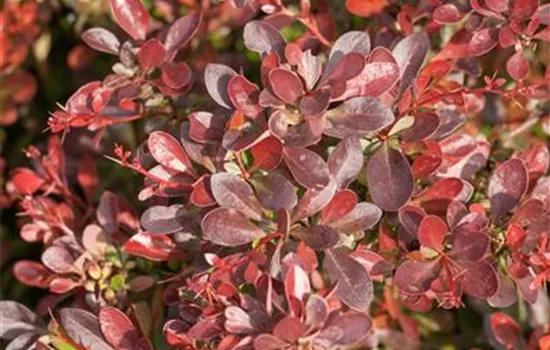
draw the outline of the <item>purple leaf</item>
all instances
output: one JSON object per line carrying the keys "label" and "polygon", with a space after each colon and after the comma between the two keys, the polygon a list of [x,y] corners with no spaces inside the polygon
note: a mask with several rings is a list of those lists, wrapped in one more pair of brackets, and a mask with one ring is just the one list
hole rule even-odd
{"label": "purple leaf", "polygon": [[444,24],[452,24],[460,21],[465,15],[453,4],[449,3],[450,4],[444,4],[439,6],[435,9],[433,13],[433,17],[435,21]]}
{"label": "purple leaf", "polygon": [[234,109],[233,105],[227,91],[227,87],[229,82],[232,77],[237,76],[237,73],[230,67],[220,64],[211,63],[206,66],[204,79],[207,91],[214,101],[221,106],[231,110]]}
{"label": "purple leaf", "polygon": [[113,348],[105,341],[100,328],[100,324],[98,318],[93,314],[82,309],[74,308],[66,308],[59,310],[59,319],[58,320],[66,334],[74,341],[78,344],[82,345],[92,350],[112,350]]}
{"label": "purple leaf", "polygon": [[300,111],[306,116],[311,116],[320,115],[326,112],[327,108],[329,107],[331,94],[329,88],[323,88],[314,91],[310,94],[303,96],[300,102],[299,107]]}
{"label": "purple leaf", "polygon": [[221,246],[234,247],[249,243],[264,236],[263,231],[255,225],[251,223],[245,215],[233,209],[221,208],[217,208],[206,214],[201,223],[204,239]]}
{"label": "purple leaf", "polygon": [[347,137],[339,142],[330,155],[327,163],[331,174],[337,183],[339,188],[346,188],[357,176],[361,170],[364,162],[363,157],[362,148],[359,139],[355,137]]}
{"label": "purple leaf", "polygon": [[120,42],[114,34],[107,30],[103,28],[90,28],[83,33],[81,37],[86,44],[96,50],[102,52],[115,55],[119,53],[120,46]]}
{"label": "purple leaf", "polygon": [[46,249],[41,256],[41,260],[43,264],[51,270],[59,274],[69,273],[73,269],[74,259],[67,249],[63,248],[59,246],[51,246]]}
{"label": "purple leaf", "polygon": [[5,339],[12,339],[26,333],[35,333],[39,328],[39,317],[25,306],[15,301],[3,300],[0,303],[0,338]]}
{"label": "purple leaf", "polygon": [[468,45],[468,53],[474,56],[480,56],[485,54],[493,49],[498,43],[498,28],[494,27],[485,28],[474,33],[474,34]]}
{"label": "purple leaf", "polygon": [[486,299],[497,293],[499,281],[494,268],[488,262],[477,262],[469,264],[466,271],[463,276],[462,283],[464,288],[464,292],[472,296],[482,299]]}
{"label": "purple leaf", "polygon": [[491,216],[494,222],[498,221],[503,216],[518,204],[527,190],[528,182],[528,172],[525,163],[519,159],[511,159],[497,166],[490,179],[487,192],[491,203]]}
{"label": "purple leaf", "polygon": [[463,261],[479,261],[487,254],[490,243],[490,239],[488,235],[480,230],[478,226],[474,224],[464,224],[454,229],[452,236],[452,247],[448,254],[452,258]]}
{"label": "purple leaf", "polygon": [[332,179],[327,186],[323,188],[319,189],[308,189],[304,195],[300,199],[294,211],[292,216],[293,222],[295,222],[308,217],[317,213],[320,211],[330,202],[334,195],[336,190],[336,182]]}
{"label": "purple leaf", "polygon": [[325,162],[320,156],[304,147],[285,147],[283,150],[283,158],[293,176],[298,183],[308,189],[324,187],[330,182],[330,175],[327,164]]}
{"label": "purple leaf", "polygon": [[395,47],[392,52],[400,69],[401,75],[401,80],[398,91],[398,95],[400,95],[406,90],[407,90],[417,76],[425,58],[430,46],[429,37],[425,34],[416,33],[406,37],[400,41],[398,43]]}
{"label": "purple leaf", "polygon": [[414,122],[411,127],[406,129],[402,132],[400,134],[401,139],[406,142],[410,142],[419,141],[423,140],[431,136],[438,128],[440,124],[440,120],[438,115],[433,112],[425,112],[414,115]]}
{"label": "purple leaf", "polygon": [[172,135],[162,131],[155,131],[149,135],[148,142],[148,147],[151,154],[156,161],[160,164],[171,169],[186,173],[193,172],[192,165],[185,151],[180,143]]}
{"label": "purple leaf", "polygon": [[302,77],[305,82],[306,88],[309,91],[311,91],[321,76],[323,67],[322,66],[322,60],[311,53],[311,50],[307,50],[302,56],[297,70],[299,75]]}
{"label": "purple leaf", "polygon": [[229,80],[227,87],[227,92],[230,100],[235,107],[246,116],[255,116],[263,110],[263,107],[259,105],[259,98],[260,92],[257,86],[242,75],[236,75]]}
{"label": "purple leaf", "polygon": [[369,53],[371,45],[370,42],[370,38],[367,32],[357,31],[349,31],[338,38],[332,48],[329,57],[329,61],[325,70],[328,74],[336,64],[347,54],[353,52],[361,53],[364,57]]}
{"label": "purple leaf", "polygon": [[249,50],[257,52],[263,55],[267,54],[273,51],[279,54],[280,58],[284,56],[284,49],[286,45],[285,39],[283,37],[275,27],[264,21],[250,21],[245,25],[243,34],[244,44]]}
{"label": "purple leaf", "polygon": [[238,210],[239,211],[248,217],[255,220],[261,220],[262,208],[255,195],[251,186],[244,180],[232,173],[223,172],[212,175],[210,182],[211,191],[216,201],[221,207]]}
{"label": "purple leaf", "polygon": [[327,328],[339,328],[342,332],[342,336],[338,339],[337,344],[344,346],[351,346],[360,342],[369,336],[372,325],[372,322],[366,313],[348,312],[337,316],[330,320]]}
{"label": "purple leaf", "polygon": [[360,202],[347,214],[343,217],[330,223],[330,227],[339,232],[350,233],[360,232],[371,228],[379,221],[382,216],[382,212],[376,205],[365,202]]}
{"label": "purple leaf", "polygon": [[386,142],[371,156],[368,162],[366,171],[369,192],[375,204],[384,210],[389,211],[396,211],[406,203],[412,195],[413,189],[413,178],[410,166],[406,158],[397,150],[393,148]]}
{"label": "purple leaf", "polygon": [[310,248],[317,250],[322,250],[327,249],[335,245],[339,240],[339,234],[329,226],[321,225],[316,225],[308,227],[300,228],[292,232],[292,233],[305,242]]}
{"label": "purple leaf", "polygon": [[366,269],[357,261],[343,252],[330,249],[325,251],[324,265],[328,270],[330,277],[332,283],[337,285],[335,295],[346,305],[355,310],[363,312],[367,312],[373,297],[373,285]]}
{"label": "purple leaf", "polygon": [[185,227],[185,223],[190,219],[190,214],[186,211],[184,206],[180,204],[176,204],[171,206],[153,206],[148,208],[142,215],[140,221],[143,227],[147,232],[156,233],[168,234],[180,231]]}
{"label": "purple leaf", "polygon": [[298,200],[295,187],[288,179],[276,172],[271,172],[266,176],[259,179],[253,179],[253,184],[259,201],[265,209],[277,211],[283,209],[290,210],[296,206]]}
{"label": "purple leaf", "polygon": [[270,85],[273,91],[277,97],[287,104],[292,104],[305,93],[300,78],[293,72],[283,68],[274,68],[269,74],[269,79]]}
{"label": "purple leaf", "polygon": [[349,136],[366,136],[372,133],[380,130],[388,126],[393,122],[395,118],[392,111],[379,100],[369,96],[362,96],[349,99],[337,107],[328,111],[325,115],[327,124],[324,133],[330,136],[341,138]]}
{"label": "purple leaf", "polygon": [[431,282],[438,277],[441,266],[438,260],[427,261],[407,260],[396,269],[394,279],[395,283],[399,289],[408,294],[422,294],[429,290]]}
{"label": "purple leaf", "polygon": [[202,17],[200,13],[195,12],[188,15],[181,17],[171,24],[168,30],[164,44],[167,51],[171,51],[174,52],[180,49],[186,45],[196,32],[200,24]]}

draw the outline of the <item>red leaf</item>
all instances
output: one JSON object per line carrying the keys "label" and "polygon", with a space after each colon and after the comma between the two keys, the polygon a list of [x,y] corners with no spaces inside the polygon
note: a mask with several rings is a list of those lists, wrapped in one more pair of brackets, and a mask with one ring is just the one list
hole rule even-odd
{"label": "red leaf", "polygon": [[434,10],[433,17],[435,21],[444,24],[450,24],[458,22],[465,16],[454,4],[445,4],[439,6]]}
{"label": "red leaf", "polygon": [[253,158],[253,162],[251,167],[251,171],[262,170],[270,171],[275,169],[279,164],[282,158],[283,145],[279,139],[275,137],[271,136],[261,141],[250,148],[250,152]]}
{"label": "red leaf", "polygon": [[149,135],[148,142],[148,147],[151,154],[156,161],[162,165],[181,172],[193,173],[192,165],[185,151],[179,142],[171,135],[162,131],[155,131]]}
{"label": "red leaf", "polygon": [[203,238],[218,245],[232,247],[243,245],[251,242],[264,236],[264,232],[255,225],[251,223],[245,215],[233,209],[219,208],[211,211],[204,217],[201,224],[203,233]]}
{"label": "red leaf", "polygon": [[202,175],[193,185],[193,190],[190,196],[189,201],[195,205],[201,207],[206,207],[211,206],[217,204],[213,196],[210,186],[210,175]]}
{"label": "red leaf", "polygon": [[324,187],[330,182],[330,175],[327,164],[325,162],[320,156],[304,147],[285,147],[283,150],[283,158],[294,178],[298,183],[308,189]]}
{"label": "red leaf", "polygon": [[155,261],[164,261],[175,258],[182,258],[183,256],[181,251],[177,247],[173,240],[166,235],[160,234],[138,233],[133,236],[126,242],[122,248],[123,251],[129,254],[138,256]]}
{"label": "red leaf", "polygon": [[202,20],[202,16],[199,12],[195,12],[188,15],[179,18],[171,24],[169,29],[164,43],[167,51],[175,52],[185,46],[193,36],[196,32]]}
{"label": "red leaf", "polygon": [[491,217],[495,222],[516,206],[520,201],[527,190],[528,182],[528,173],[524,161],[519,159],[510,159],[497,167],[494,171],[490,179],[487,192],[491,203]]}
{"label": "red leaf", "polygon": [[363,231],[372,228],[379,221],[382,216],[382,211],[376,205],[366,202],[360,202],[348,213],[336,220],[330,223],[330,227],[340,232],[348,233],[349,234]]}
{"label": "red leaf", "polygon": [[506,314],[498,312],[491,315],[490,320],[491,328],[496,339],[499,343],[506,346],[511,348],[515,348],[519,346],[521,341],[522,336],[522,332],[520,327],[518,323],[512,318]]}
{"label": "red leaf", "polygon": [[25,195],[32,195],[42,187],[46,182],[34,172],[32,170],[25,168],[18,168],[14,169],[11,175],[11,181],[17,190],[19,192]]}
{"label": "red leaf", "polygon": [[479,229],[481,228],[474,224],[463,224],[453,230],[452,237],[452,247],[448,254],[452,257],[462,261],[479,261],[487,254],[490,243],[490,239],[488,235]]}
{"label": "red leaf", "polygon": [[311,293],[311,288],[308,275],[299,265],[292,265],[286,272],[284,281],[285,291],[285,295],[291,309],[291,315],[295,316],[299,316],[301,311],[302,306],[306,299]]}
{"label": "red leaf", "polygon": [[328,270],[332,284],[337,284],[335,295],[345,304],[351,308],[358,311],[364,312],[368,311],[371,302],[373,298],[373,285],[366,269],[357,261],[345,253],[330,249],[325,251],[324,265]]}
{"label": "red leaf", "polygon": [[300,199],[293,213],[292,218],[293,222],[303,219],[315,214],[323,209],[331,200],[336,190],[336,185],[335,181],[331,181],[326,187],[318,189],[308,189],[304,195]]}
{"label": "red leaf", "polygon": [[192,72],[189,66],[184,62],[172,63],[174,62],[170,62],[163,65],[161,71],[161,78],[162,82],[170,88],[175,89],[181,89],[190,86],[192,78]]}
{"label": "red leaf", "polygon": [[274,93],[278,97],[287,104],[291,104],[304,95],[305,92],[303,88],[302,83],[299,77],[293,72],[286,69],[280,68],[274,68],[269,74],[269,79],[270,85]]}
{"label": "red leaf", "polygon": [[139,341],[140,335],[128,317],[118,309],[110,306],[105,306],[99,312],[99,319],[101,331],[109,343],[118,350],[133,350]]}
{"label": "red leaf", "polygon": [[488,262],[476,262],[468,266],[467,270],[464,274],[462,282],[466,294],[482,299],[487,299],[497,292],[499,283],[497,275],[494,268]]}
{"label": "red leaf", "polygon": [[210,179],[210,185],[212,193],[217,203],[222,207],[237,210],[253,220],[261,220],[262,210],[261,206],[256,197],[252,188],[247,182],[236,175],[231,173],[224,172],[212,175]]}
{"label": "red leaf", "polygon": [[518,80],[522,80],[526,77],[529,72],[529,62],[525,57],[522,51],[518,51],[507,60],[506,68],[508,73],[513,79]]}
{"label": "red leaf", "polygon": [[372,15],[377,14],[383,11],[384,7],[388,5],[388,0],[346,0],[346,9],[351,13],[357,16],[364,17],[368,17]]}
{"label": "red leaf", "polygon": [[336,193],[329,204],[322,210],[320,223],[324,224],[328,224],[342,217],[352,211],[357,204],[357,196],[353,191],[349,190],[343,190]]}
{"label": "red leaf", "polygon": [[14,275],[18,281],[29,286],[41,288],[47,288],[54,275],[49,271],[41,264],[36,262],[25,260],[20,260],[15,263],[13,267],[13,271]]}
{"label": "red leaf", "polygon": [[157,39],[153,38],[145,42],[138,51],[137,56],[139,63],[144,72],[158,67],[164,63],[167,57],[167,53],[165,49],[163,44]]}
{"label": "red leaf", "polygon": [[468,52],[472,55],[476,56],[480,56],[485,54],[492,50],[498,43],[498,28],[494,27],[489,27],[475,32],[469,43],[468,48]]}
{"label": "red leaf", "polygon": [[421,222],[418,231],[418,238],[422,246],[428,247],[438,251],[442,251],[444,247],[444,243],[445,237],[448,231],[447,226],[439,217],[431,215],[425,217]]}
{"label": "red leaf", "polygon": [[242,113],[247,116],[255,116],[260,113],[263,109],[259,104],[259,98],[260,92],[257,86],[242,75],[238,75],[231,78],[228,83],[227,90],[228,95],[233,105]]}
{"label": "red leaf", "polygon": [[520,21],[524,21],[530,19],[536,12],[539,6],[540,2],[539,0],[512,0],[510,12],[510,17],[515,20]]}
{"label": "red leaf", "polygon": [[412,194],[413,190],[413,179],[410,166],[406,158],[397,150],[389,146],[386,142],[369,159],[366,170],[367,176],[369,193],[373,199],[374,203],[384,210],[389,211],[396,211],[408,201]]}
{"label": "red leaf", "polygon": [[298,200],[295,186],[285,177],[275,172],[270,172],[267,176],[257,179],[252,179],[258,199],[264,208],[277,211],[283,209],[290,210],[296,206]]}
{"label": "red leaf", "polygon": [[394,277],[396,286],[406,293],[413,294],[422,294],[429,290],[431,282],[438,277],[441,266],[437,260],[427,261],[407,260],[400,265],[397,269]]}
{"label": "red leaf", "polygon": [[120,47],[120,42],[114,34],[107,30],[103,28],[90,28],[83,33],[81,37],[86,44],[96,50],[102,52],[114,55],[118,55]]}
{"label": "red leaf", "polygon": [[140,0],[110,0],[111,11],[118,25],[135,40],[141,39],[141,40],[145,39],[149,28],[150,20],[149,13]]}
{"label": "red leaf", "polygon": [[296,342],[299,338],[305,334],[306,330],[300,319],[294,316],[287,316],[279,321],[275,326],[273,330],[273,334],[281,339],[292,343]]}

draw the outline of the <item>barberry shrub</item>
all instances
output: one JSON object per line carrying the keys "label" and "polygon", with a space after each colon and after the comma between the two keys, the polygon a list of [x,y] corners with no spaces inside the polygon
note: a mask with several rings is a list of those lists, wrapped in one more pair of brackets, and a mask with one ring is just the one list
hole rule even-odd
{"label": "barberry shrub", "polygon": [[[111,14],[119,29],[90,28],[81,33],[84,44],[111,57],[112,71],[102,79],[85,83],[43,123],[50,130],[45,145],[27,147],[24,152],[33,166],[12,168],[3,193],[18,207],[20,239],[42,247],[38,260],[31,256],[13,263],[13,274],[21,284],[46,290],[39,301],[0,301],[0,335],[9,349],[369,349],[471,348],[550,349],[550,305],[547,288],[550,277],[550,64],[550,5],[536,0],[491,0],[407,2],[392,1],[266,0],[184,1],[183,11],[162,15],[147,8],[140,0],[109,0]],[[0,18],[0,26],[26,39],[21,42],[2,33],[1,66],[20,65],[40,24],[31,1],[10,5]],[[31,100],[36,88],[32,75],[20,70],[9,77],[14,92],[1,98],[10,106]],[[33,13],[23,27],[12,25],[14,13]],[[114,171],[126,173],[124,187],[113,186]],[[3,123],[16,121],[13,110]]]}

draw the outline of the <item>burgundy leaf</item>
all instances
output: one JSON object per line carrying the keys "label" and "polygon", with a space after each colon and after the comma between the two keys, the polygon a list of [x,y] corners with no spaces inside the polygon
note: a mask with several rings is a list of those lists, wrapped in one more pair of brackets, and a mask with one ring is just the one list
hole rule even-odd
{"label": "burgundy leaf", "polygon": [[323,88],[314,91],[310,94],[303,96],[299,103],[299,107],[300,111],[306,116],[311,116],[323,114],[327,109],[329,107],[331,94],[329,88]]}
{"label": "burgundy leaf", "polygon": [[425,112],[414,115],[414,121],[413,125],[409,128],[400,133],[401,139],[406,142],[410,142],[423,140],[431,136],[438,128],[440,124],[440,120],[438,115],[433,112]]}
{"label": "burgundy leaf", "polygon": [[153,206],[148,208],[142,215],[140,221],[145,230],[151,233],[157,233],[170,234],[182,230],[185,226],[185,222],[190,219],[190,214],[185,209],[183,205],[177,204],[169,207],[165,206]]}
{"label": "burgundy leaf", "polygon": [[370,38],[367,32],[357,31],[349,31],[338,38],[332,47],[329,57],[329,61],[325,71],[330,72],[335,65],[347,54],[353,52],[359,53],[365,56],[370,52],[371,43],[370,42]]}
{"label": "burgundy leaf", "polygon": [[179,18],[171,24],[165,39],[164,43],[166,50],[174,52],[180,49],[186,45],[196,32],[200,24],[202,18],[201,13],[195,12],[188,15]]}
{"label": "burgundy leaf", "polygon": [[189,66],[184,62],[172,63],[174,62],[170,62],[163,65],[161,71],[161,81],[165,84],[170,88],[175,89],[181,89],[190,86],[192,78],[192,72]]}
{"label": "burgundy leaf", "polygon": [[299,77],[293,72],[283,68],[274,68],[269,74],[269,79],[270,85],[274,93],[278,97],[287,104],[292,104],[305,93],[302,84]]}
{"label": "burgundy leaf", "polygon": [[427,261],[407,260],[398,267],[395,273],[394,280],[396,285],[404,292],[410,294],[422,294],[429,290],[431,282],[438,277],[441,266],[437,260]]}
{"label": "burgundy leaf", "polygon": [[341,218],[330,223],[330,227],[340,232],[350,233],[359,232],[370,229],[379,221],[382,216],[382,212],[376,205],[365,202],[361,202],[356,205],[353,210]]}
{"label": "burgundy leaf", "polygon": [[518,323],[512,318],[506,314],[498,312],[491,315],[490,320],[491,328],[496,339],[499,343],[509,348],[519,348],[521,343],[522,337],[522,331]]}
{"label": "burgundy leaf", "polygon": [[225,329],[231,333],[244,334],[256,332],[256,328],[254,324],[252,319],[247,312],[240,308],[235,306],[230,306],[225,309],[224,313],[225,319]]}
{"label": "burgundy leaf", "polygon": [[250,148],[250,152],[253,158],[253,163],[250,170],[264,170],[268,171],[273,170],[278,166],[282,158],[283,145],[280,140],[272,136],[270,136],[257,143]]}
{"label": "burgundy leaf", "polygon": [[393,112],[378,99],[368,96],[350,98],[337,107],[328,111],[325,115],[327,119],[327,124],[324,133],[330,136],[341,138],[349,136],[367,136],[388,126],[393,122],[395,118]]}
{"label": "burgundy leaf", "polygon": [[493,267],[488,262],[477,262],[469,265],[467,268],[467,272],[465,272],[462,281],[465,293],[481,299],[487,299],[496,293],[498,289],[498,283],[499,283],[497,275]]}
{"label": "burgundy leaf", "polygon": [[120,43],[116,36],[111,32],[103,28],[99,28],[91,28],[85,31],[81,36],[84,42],[89,46],[98,51],[114,55],[118,55],[120,47]]}
{"label": "burgundy leaf", "polygon": [[516,287],[512,279],[499,274],[499,287],[496,293],[487,300],[488,304],[492,307],[499,308],[507,308],[513,305],[517,302],[518,295]]}
{"label": "burgundy leaf", "polygon": [[322,60],[311,53],[311,50],[307,50],[303,55],[297,69],[298,73],[303,79],[307,90],[311,91],[321,76],[323,67],[322,66]]}
{"label": "burgundy leaf", "polygon": [[538,19],[539,20],[541,24],[548,25],[546,26],[550,25],[550,4],[546,4],[539,6],[535,14],[534,13],[534,18]]}
{"label": "burgundy leaf", "polygon": [[329,156],[327,163],[331,174],[340,188],[345,188],[355,179],[362,169],[363,163],[363,157],[362,148],[359,139],[356,137],[348,137],[340,141]]}
{"label": "burgundy leaf", "polygon": [[328,185],[330,180],[330,175],[327,164],[321,157],[314,152],[302,147],[285,147],[283,150],[283,158],[294,178],[298,183],[308,189],[320,188]]}
{"label": "burgundy leaf", "polygon": [[233,209],[221,208],[211,210],[203,219],[202,224],[203,238],[216,244],[223,246],[234,247],[249,243],[264,236],[263,231],[255,225],[251,223],[245,215]]}
{"label": "burgundy leaf", "polygon": [[513,79],[518,80],[522,80],[526,77],[529,72],[529,61],[525,58],[524,53],[520,50],[515,53],[509,58],[507,62],[506,67],[508,73]]}
{"label": "burgundy leaf", "polygon": [[253,184],[259,201],[264,208],[276,211],[283,209],[290,210],[296,206],[298,200],[295,187],[288,179],[276,172],[271,172],[266,176],[259,179],[253,179]]}
{"label": "burgundy leaf", "polygon": [[[346,82],[345,92],[337,98],[340,100],[355,96],[371,96],[375,97],[379,96],[393,88],[399,79],[400,75],[399,67],[390,52],[387,53],[391,56],[391,61],[378,62],[376,61],[367,63],[359,74]],[[377,50],[386,50],[377,48],[373,53]]]}
{"label": "burgundy leaf", "polygon": [[273,330],[273,334],[283,340],[293,343],[297,341],[306,331],[304,326],[298,317],[292,316],[287,316],[279,321],[275,326]]}
{"label": "burgundy leaf", "polygon": [[487,193],[491,203],[491,218],[496,222],[503,216],[517,205],[527,190],[528,182],[528,174],[527,169],[523,160],[517,159],[510,159],[497,167],[494,171],[489,182]]}
{"label": "burgundy leaf", "polygon": [[368,162],[366,171],[369,192],[375,204],[384,210],[389,211],[396,211],[408,201],[412,194],[413,190],[413,179],[410,166],[406,158],[397,150],[385,143],[371,156]]}
{"label": "burgundy leaf", "polygon": [[128,317],[115,307],[105,306],[99,312],[99,320],[101,331],[109,343],[118,350],[127,350],[134,349],[139,340],[140,336],[138,332]]}
{"label": "burgundy leaf", "polygon": [[468,46],[468,52],[472,55],[476,56],[480,56],[485,54],[493,49],[498,43],[498,29],[495,27],[489,27],[475,32]]}
{"label": "burgundy leaf", "polygon": [[166,59],[166,51],[162,43],[158,40],[153,38],[145,42],[138,51],[137,56],[141,68],[145,71],[156,68],[163,64]]}
{"label": "burgundy leaf", "polygon": [[484,0],[484,1],[488,8],[496,12],[503,12],[507,10],[508,10],[508,0]]}
{"label": "burgundy leaf", "polygon": [[511,18],[518,21],[524,21],[530,19],[536,12],[539,6],[540,2],[539,0],[511,0],[510,16]]}
{"label": "burgundy leaf", "polygon": [[289,345],[286,342],[271,334],[261,334],[254,338],[254,350],[278,350],[286,348]]}
{"label": "burgundy leaf", "polygon": [[321,225],[315,225],[308,227],[304,228],[293,231],[293,233],[306,243],[310,248],[317,250],[322,250],[327,249],[333,246],[338,242],[340,238],[338,233],[329,226]]}
{"label": "burgundy leaf", "polygon": [[257,52],[263,55],[267,54],[273,51],[279,54],[280,57],[283,57],[286,43],[283,37],[276,28],[265,21],[250,21],[245,26],[243,36],[245,45],[249,50]]}
{"label": "burgundy leaf", "polygon": [[464,261],[479,261],[487,254],[490,243],[490,239],[488,235],[481,231],[479,229],[476,224],[463,224],[453,230],[452,247],[449,252],[449,256]]}
{"label": "burgundy leaf", "polygon": [[399,41],[393,50],[392,53],[395,58],[401,73],[401,81],[399,85],[398,94],[402,94],[410,86],[417,75],[422,65],[430,46],[428,35],[416,33],[409,36]]}
{"label": "burgundy leaf", "polygon": [[220,64],[209,63],[205,68],[204,79],[207,91],[214,101],[219,104],[219,105],[228,109],[234,109],[233,105],[229,96],[227,87],[229,82],[232,77],[237,76],[237,73],[230,67]]}
{"label": "burgundy leaf", "polygon": [[224,172],[212,175],[210,182],[211,191],[216,201],[221,207],[238,210],[246,216],[255,220],[261,220],[262,210],[261,206],[256,197],[251,186],[247,182],[236,175],[231,173]]}
{"label": "burgundy leaf", "polygon": [[465,15],[453,4],[448,4],[440,5],[434,10],[433,17],[435,21],[444,24],[452,24],[460,21]]}
{"label": "burgundy leaf", "polygon": [[224,133],[227,120],[226,116],[222,114],[214,114],[202,111],[198,111],[190,114],[188,118],[190,122],[189,137],[195,141],[201,143],[215,144],[221,141]]}
{"label": "burgundy leaf", "polygon": [[293,217],[293,221],[297,221],[317,213],[323,209],[332,199],[337,189],[336,182],[332,180],[326,187],[319,189],[308,189],[304,195],[300,198],[292,216]]}
{"label": "burgundy leaf", "polygon": [[150,20],[149,13],[140,0],[110,0],[111,11],[118,25],[135,40],[141,39],[141,40],[145,39],[149,28]]}
{"label": "burgundy leaf", "polygon": [[457,111],[448,109],[441,109],[436,112],[438,114],[440,121],[439,125],[437,129],[431,136],[432,139],[439,139],[447,136],[453,132],[457,129],[466,121],[466,117],[462,114],[459,114]]}
{"label": "burgundy leaf", "polygon": [[47,288],[54,275],[49,271],[41,264],[33,261],[23,260],[19,260],[14,264],[13,269],[13,273],[17,280],[26,285],[34,287],[43,288]]}
{"label": "burgundy leaf", "polygon": [[337,316],[329,321],[328,328],[336,328],[342,330],[342,336],[338,339],[337,343],[343,346],[352,346],[353,344],[357,344],[369,336],[370,330],[372,326],[372,322],[366,313],[349,312]]}
{"label": "burgundy leaf", "polygon": [[326,71],[319,85],[322,86],[329,86],[332,91],[332,97],[336,98],[345,92],[343,91],[339,91],[339,86],[349,80],[359,75],[363,71],[366,62],[366,58],[364,54],[356,52],[351,52],[344,55],[332,68],[330,72]]}
{"label": "burgundy leaf", "polygon": [[179,142],[171,135],[162,131],[155,131],[149,135],[148,142],[148,147],[153,158],[162,165],[181,172],[193,172],[192,165],[185,151]]}
{"label": "burgundy leaf", "polygon": [[64,308],[59,310],[59,316],[58,320],[66,334],[74,341],[78,344],[86,347],[92,350],[111,350],[113,349],[104,339],[102,335],[98,318],[93,314],[82,309],[74,308]]}
{"label": "burgundy leaf", "polygon": [[259,96],[260,92],[258,87],[247,79],[242,75],[237,75],[229,79],[227,87],[227,92],[230,100],[235,107],[246,116],[255,116],[260,113],[263,109],[259,104]]}
{"label": "burgundy leaf", "polygon": [[373,297],[373,285],[369,275],[365,268],[357,261],[349,256],[344,252],[337,251],[330,249],[325,251],[324,265],[328,270],[330,277],[332,283],[337,285],[335,295],[346,305],[355,310],[363,312],[367,312]]}

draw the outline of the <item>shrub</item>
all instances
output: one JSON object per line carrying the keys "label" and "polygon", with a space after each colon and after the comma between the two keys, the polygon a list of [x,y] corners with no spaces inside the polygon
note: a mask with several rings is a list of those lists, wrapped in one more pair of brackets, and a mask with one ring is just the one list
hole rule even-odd
{"label": "shrub", "polygon": [[[179,4],[148,2],[150,9],[139,0],[109,0],[111,14],[119,29],[92,27],[81,33],[86,46],[110,56],[111,72],[102,79],[85,83],[49,116],[47,144],[27,147],[24,152],[33,167],[11,166],[3,194],[5,206],[17,205],[21,240],[43,246],[38,262],[31,254],[13,263],[13,275],[22,284],[47,290],[37,302],[1,301],[0,335],[13,349],[136,349],[340,349],[357,348],[412,349],[443,346],[550,349],[547,284],[550,277],[550,154],[549,79],[550,5],[531,0],[409,3],[393,1],[283,1],[277,0],[184,1],[184,16],[178,16]],[[22,68],[28,49],[48,20],[33,1],[7,2],[0,23],[6,31],[0,65],[9,75],[2,124],[15,123],[17,104],[30,103],[37,88],[35,78]],[[96,61],[80,43],[69,55],[68,65],[77,70]]]}

